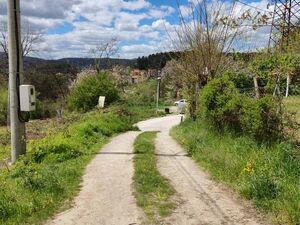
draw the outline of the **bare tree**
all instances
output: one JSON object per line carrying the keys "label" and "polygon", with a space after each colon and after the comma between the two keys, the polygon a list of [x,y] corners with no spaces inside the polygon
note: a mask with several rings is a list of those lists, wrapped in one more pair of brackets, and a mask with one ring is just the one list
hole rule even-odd
{"label": "bare tree", "polygon": [[[41,32],[37,32],[28,24],[24,24],[22,27],[21,40],[23,55],[23,56],[27,56],[31,53],[39,51],[38,50],[38,44],[41,43],[42,39],[43,39],[43,35]],[[8,34],[6,23],[1,25],[0,34],[0,48],[6,55],[7,58],[8,56],[8,42],[7,38]]]}
{"label": "bare tree", "polygon": [[221,71],[226,68],[228,54],[232,49],[233,44],[238,34],[239,28],[234,12],[235,2],[231,3],[218,0],[213,1],[203,0],[197,0],[192,4],[190,4],[188,15],[180,10],[179,3],[178,4],[181,25],[176,30],[176,38],[173,42],[178,50],[182,52],[177,66],[180,71],[181,69],[182,79],[186,93],[189,98],[190,104],[190,116],[195,120],[198,106],[198,101],[200,89],[206,84],[208,80],[213,78]]}
{"label": "bare tree", "polygon": [[[38,44],[42,42],[43,38],[43,34],[40,32],[34,31],[34,29],[28,24],[24,24],[22,27],[21,39],[23,56],[27,56],[32,53],[37,52],[39,51],[38,46]],[[0,73],[4,75],[8,78],[7,63],[8,65],[8,34],[7,25],[3,22],[0,26],[0,51],[2,51],[5,55],[5,57],[0,57],[0,61],[1,69]]]}
{"label": "bare tree", "polygon": [[95,47],[90,49],[89,52],[92,56],[94,59],[94,64],[95,68],[97,71],[98,73],[101,69],[101,63],[106,61],[108,63],[110,58],[115,55],[116,55],[119,49],[118,48],[118,42],[116,38],[113,38],[106,42],[102,42],[98,43]]}

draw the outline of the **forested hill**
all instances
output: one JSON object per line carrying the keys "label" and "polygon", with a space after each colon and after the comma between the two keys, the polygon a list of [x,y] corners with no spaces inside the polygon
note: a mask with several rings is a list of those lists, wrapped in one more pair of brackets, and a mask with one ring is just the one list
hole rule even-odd
{"label": "forested hill", "polygon": [[[24,67],[25,69],[29,69],[35,66],[43,64],[50,64],[54,63],[55,64],[59,63],[68,64],[79,69],[86,68],[91,66],[94,65],[94,59],[92,58],[65,58],[54,60],[48,60],[35,57],[25,57],[24,60]],[[102,59],[101,62],[101,68],[105,69],[109,69],[116,65],[128,66],[132,67],[136,67],[136,59]],[[6,67],[7,68],[8,66],[5,54],[0,52],[0,66],[2,69]]]}

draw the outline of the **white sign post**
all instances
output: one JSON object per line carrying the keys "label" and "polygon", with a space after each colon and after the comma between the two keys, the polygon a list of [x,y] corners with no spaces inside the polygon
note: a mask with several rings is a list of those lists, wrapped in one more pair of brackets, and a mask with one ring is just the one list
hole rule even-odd
{"label": "white sign post", "polygon": [[98,104],[98,108],[104,108],[105,102],[105,96],[100,96],[99,99]]}

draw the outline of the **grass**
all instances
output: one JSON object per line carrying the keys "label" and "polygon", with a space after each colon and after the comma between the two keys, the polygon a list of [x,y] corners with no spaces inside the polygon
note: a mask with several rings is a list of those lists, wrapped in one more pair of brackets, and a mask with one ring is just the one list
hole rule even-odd
{"label": "grass", "polygon": [[135,154],[134,163],[135,171],[134,178],[135,194],[137,201],[138,206],[142,207],[147,217],[147,224],[159,224],[162,218],[167,216],[171,214],[173,209],[177,206],[175,204],[170,198],[176,192],[173,188],[168,182],[159,172],[157,169],[157,160],[155,156],[155,147],[154,143],[156,136],[156,132],[146,132],[139,135],[136,140],[134,144]]}
{"label": "grass", "polygon": [[299,224],[300,220],[300,149],[290,141],[286,141],[275,143],[271,146],[260,145],[248,137],[242,136],[238,137],[234,136],[229,133],[221,134],[217,133],[202,120],[200,119],[195,122],[188,120],[173,129],[171,133],[174,138],[185,147],[191,156],[201,167],[205,169],[217,180],[225,183],[234,189],[247,199],[251,199],[256,207],[267,213],[273,214],[274,223],[283,224]]}
{"label": "grass", "polygon": [[[294,115],[294,118],[299,125],[300,123],[300,96],[291,96],[289,97],[284,99],[284,103],[287,110]],[[294,131],[294,135],[297,140],[300,141],[300,131],[299,127]]]}
{"label": "grass", "polygon": [[79,120],[44,138],[40,139],[30,140],[28,144],[28,151],[27,155],[22,157],[15,165],[8,170],[4,169],[0,170],[0,224],[40,224],[50,217],[64,208],[70,206],[70,201],[76,194],[79,190],[82,175],[86,166],[103,145],[108,141],[110,137],[118,133],[133,129],[132,125],[139,120],[155,115],[155,110],[144,109],[134,110],[124,106],[116,105],[102,111],[94,111],[81,116]]}
{"label": "grass", "polygon": [[[65,129],[74,122],[79,121],[82,116],[81,114],[76,113],[72,113],[64,116],[63,118],[59,119],[55,118],[42,120],[33,120],[27,123],[26,126],[26,133],[27,139],[28,141],[40,139],[50,136],[59,132]],[[10,157],[10,134],[9,127],[5,126],[1,126],[3,127],[0,127],[0,161],[2,160]]]}

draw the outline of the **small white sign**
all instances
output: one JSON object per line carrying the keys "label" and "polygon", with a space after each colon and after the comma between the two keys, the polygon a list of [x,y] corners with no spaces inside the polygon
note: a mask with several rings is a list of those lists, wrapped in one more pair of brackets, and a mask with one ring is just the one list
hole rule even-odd
{"label": "small white sign", "polygon": [[98,106],[100,108],[104,108],[105,102],[105,96],[101,96],[99,97]]}

